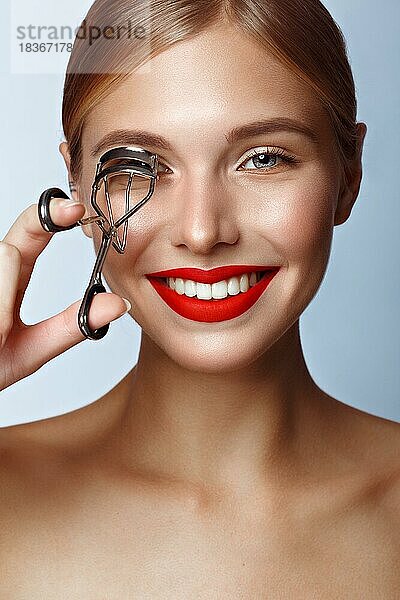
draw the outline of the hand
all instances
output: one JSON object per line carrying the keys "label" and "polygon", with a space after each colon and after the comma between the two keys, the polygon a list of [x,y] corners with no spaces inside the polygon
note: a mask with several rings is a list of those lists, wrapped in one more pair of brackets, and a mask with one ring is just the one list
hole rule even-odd
{"label": "hand", "polygon": [[[20,308],[37,259],[50,241],[54,233],[45,232],[39,220],[37,204],[32,204],[19,215],[0,244],[0,391],[33,373],[50,360],[86,339],[81,332],[77,323],[77,315],[81,301],[77,301],[56,315],[33,325],[27,325],[22,322],[20,316]],[[125,314],[128,309],[123,299],[114,293],[102,293],[94,296],[89,313],[89,324],[92,329],[97,329]],[[84,216],[85,208],[83,204],[68,205],[72,202],[64,204],[61,198],[53,198],[50,203],[50,217],[56,225],[69,226]]]}

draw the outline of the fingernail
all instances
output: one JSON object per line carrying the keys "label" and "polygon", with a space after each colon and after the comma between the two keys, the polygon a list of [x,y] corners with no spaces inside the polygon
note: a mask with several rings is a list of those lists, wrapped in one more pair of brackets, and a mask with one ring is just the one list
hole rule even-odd
{"label": "fingernail", "polygon": [[126,307],[126,312],[128,312],[131,308],[131,304],[129,300],[125,298],[123,298],[123,299],[125,303],[127,308]]}
{"label": "fingernail", "polygon": [[62,207],[65,208],[67,208],[79,205],[81,206],[85,206],[84,205],[82,202],[76,201],[71,201],[65,200],[67,201],[63,201]]}
{"label": "fingernail", "polygon": [[81,205],[83,206],[83,203],[72,199],[64,199],[57,198],[55,201],[57,205],[63,208],[72,207],[72,206]]}

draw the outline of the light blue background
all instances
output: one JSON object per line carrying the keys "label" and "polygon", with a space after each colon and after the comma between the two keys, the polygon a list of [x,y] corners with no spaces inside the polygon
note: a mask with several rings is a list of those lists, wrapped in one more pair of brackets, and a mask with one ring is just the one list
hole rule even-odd
{"label": "light blue background", "polygon": [[[301,331],[305,356],[312,375],[321,388],[340,400],[367,412],[400,422],[400,409],[399,228],[400,199],[397,178],[399,174],[400,6],[396,0],[386,0],[377,4],[371,0],[329,0],[325,4],[345,34],[356,84],[358,100],[358,120],[366,122],[368,127],[363,156],[364,173],[359,196],[349,221],[335,230],[330,263],[324,280],[316,296],[301,318]],[[5,7],[4,22],[10,24],[9,36],[3,35],[0,41],[0,101],[1,121],[0,172],[2,187],[2,209],[0,219],[0,240],[4,237],[12,223],[24,208],[36,200],[46,187],[58,186],[68,191],[66,171],[57,147],[63,138],[61,124],[62,74],[15,74],[10,70],[11,5]],[[32,421],[68,412],[97,400],[117,383],[137,361],[141,330],[130,317],[125,316],[111,324],[108,335],[100,341],[85,341],[43,366],[38,372],[0,392],[0,426]],[[91,242],[78,228],[55,236],[37,263],[22,306],[22,320],[29,325],[59,312],[83,296],[96,257]],[[92,2],[76,0],[68,2],[68,16],[76,15],[76,23],[80,22]],[[39,3],[59,11],[62,23],[64,6],[57,8],[48,0]]]}

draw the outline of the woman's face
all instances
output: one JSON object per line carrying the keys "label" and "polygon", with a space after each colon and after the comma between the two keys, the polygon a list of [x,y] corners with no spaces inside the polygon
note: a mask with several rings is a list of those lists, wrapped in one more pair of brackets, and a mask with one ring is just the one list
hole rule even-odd
{"label": "woman's face", "polygon": [[[238,30],[224,26],[211,29],[191,40],[178,43],[148,62],[95,107],[87,119],[83,136],[83,164],[81,190],[85,199],[89,198],[96,163],[106,147],[92,157],[91,151],[105,135],[115,130],[143,130],[165,137],[172,148],[167,149],[151,144],[138,144],[135,137],[114,137],[108,148],[119,145],[138,145],[158,154],[161,171],[153,196],[129,221],[127,247],[123,256],[110,248],[103,272],[108,284],[114,292],[131,300],[131,313],[146,335],[175,362],[193,371],[222,372],[248,366],[269,349],[297,320],[316,293],[327,266],[341,181],[337,154],[328,118],[313,91],[289,70]],[[280,265],[279,271],[252,307],[236,318],[214,322],[200,322],[180,316],[164,302],[146,277],[148,273],[182,267],[195,267],[206,270],[221,266],[238,265]],[[292,120],[310,129],[315,139],[289,128],[251,135],[228,142],[228,131],[249,123],[283,118]],[[93,224],[91,231],[97,251],[100,244],[100,230]],[[260,153],[253,159],[248,156],[251,151]],[[294,162],[284,161],[289,155]]]}

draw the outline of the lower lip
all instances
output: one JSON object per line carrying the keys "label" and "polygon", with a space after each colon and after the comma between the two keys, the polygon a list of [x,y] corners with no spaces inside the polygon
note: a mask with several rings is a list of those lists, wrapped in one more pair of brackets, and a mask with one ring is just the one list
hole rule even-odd
{"label": "lower lip", "polygon": [[165,283],[160,281],[158,278],[148,277],[150,283],[167,305],[179,315],[188,319],[201,322],[219,322],[229,320],[238,317],[253,306],[272,280],[279,270],[279,268],[275,270],[266,272],[260,281],[253,286],[246,292],[241,292],[236,295],[227,297],[219,300],[201,300],[196,297],[190,298],[183,294],[179,294]]}

